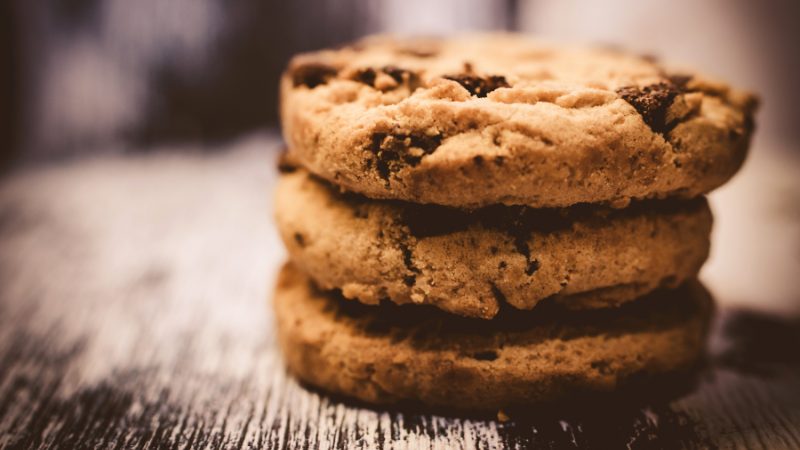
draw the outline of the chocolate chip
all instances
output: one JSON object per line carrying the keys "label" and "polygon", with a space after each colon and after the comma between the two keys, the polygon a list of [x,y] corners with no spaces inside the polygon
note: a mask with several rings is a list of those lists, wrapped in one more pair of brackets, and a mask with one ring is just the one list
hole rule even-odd
{"label": "chocolate chip", "polygon": [[406,286],[411,287],[416,283],[416,276],[414,275],[408,275],[404,277],[403,281]]}
{"label": "chocolate chip", "polygon": [[484,161],[483,157],[479,155],[478,155],[473,158],[473,161],[476,166],[482,166]]}
{"label": "chocolate chip", "polygon": [[[376,168],[380,176],[388,182],[390,174],[406,165],[413,167],[419,164],[423,156],[431,154],[441,143],[442,135],[429,135],[421,133],[413,133],[407,134],[399,133],[395,134],[381,133],[374,133],[371,139],[370,150],[376,157]],[[421,149],[421,154],[411,149]]]}
{"label": "chocolate chip", "polygon": [[405,69],[400,68],[395,66],[390,65],[382,68],[382,71],[387,74],[391,77],[399,84],[403,83],[405,74],[410,77],[411,72]]}
{"label": "chocolate chip", "polygon": [[379,73],[383,73],[389,76],[396,82],[398,86],[406,84],[410,90],[414,90],[419,85],[419,78],[417,74],[409,70],[390,65],[379,69],[369,68],[360,69],[352,76],[352,80],[360,82],[375,88],[375,84]]}
{"label": "chocolate chip", "polygon": [[645,123],[656,133],[664,134],[670,131],[674,124],[667,123],[667,111],[677,95],[681,94],[681,89],[670,81],[648,85],[642,88],[631,86],[618,89],[617,92],[623,99],[634,107],[642,116]]}
{"label": "chocolate chip", "polygon": [[485,78],[473,75],[465,74],[458,74],[456,75],[447,75],[443,77],[446,79],[455,81],[467,90],[471,95],[479,97],[486,97],[487,94],[501,87],[510,87],[504,76],[490,76]]}
{"label": "chocolate chip", "polygon": [[493,161],[495,165],[500,166],[502,166],[504,163],[504,157],[502,156],[496,156]]}
{"label": "chocolate chip", "polygon": [[293,237],[296,242],[300,247],[304,247],[305,245],[305,241],[304,237],[301,233],[297,232],[295,232]]}
{"label": "chocolate chip", "polygon": [[368,85],[374,87],[376,76],[377,75],[375,70],[371,68],[362,69],[357,71],[354,78],[355,80]]}
{"label": "chocolate chip", "polygon": [[313,88],[326,83],[332,78],[336,76],[339,71],[335,68],[328,65],[316,62],[313,62],[300,65],[291,69],[290,75],[292,79],[294,87],[305,86]]}

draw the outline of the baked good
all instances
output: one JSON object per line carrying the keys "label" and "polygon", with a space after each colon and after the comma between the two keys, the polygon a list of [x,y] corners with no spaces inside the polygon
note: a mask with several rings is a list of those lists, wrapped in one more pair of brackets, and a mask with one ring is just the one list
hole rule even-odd
{"label": "baked good", "polygon": [[428,407],[491,411],[538,402],[558,401],[594,393],[616,391],[630,384],[689,369],[702,358],[712,305],[710,297],[698,282],[692,280],[676,290],[662,290],[615,309],[564,312],[556,303],[532,312],[511,311],[490,321],[462,318],[435,310],[419,315],[419,306],[368,306],[345,300],[336,294],[316,290],[302,272],[287,264],[279,274],[274,301],[279,341],[289,370],[303,381],[332,393],[344,395],[375,404],[420,404]]}
{"label": "baked good", "polygon": [[469,208],[501,203],[537,207],[563,207],[585,202],[624,206],[632,199],[699,196],[724,183],[738,170],[745,156],[753,127],[755,96],[686,70],[669,69],[654,59],[607,48],[579,48],[555,46],[514,34],[464,36],[439,40],[402,40],[384,36],[370,38],[340,49],[301,54],[292,60],[281,81],[281,114],[283,133],[293,157],[314,173],[349,190],[368,196]]}
{"label": "baked good", "polygon": [[372,200],[350,193],[343,193],[300,168],[287,168],[278,183],[275,204],[276,224],[292,260],[323,289],[340,289],[345,297],[374,305],[385,299],[398,303],[430,304],[454,314],[492,319],[504,303],[520,309],[530,309],[544,299],[551,298],[575,309],[615,306],[661,287],[675,287],[696,275],[708,254],[712,217],[705,199],[641,201],[622,209],[585,205],[549,210],[497,205],[470,212],[433,205],[416,205],[403,202]]}

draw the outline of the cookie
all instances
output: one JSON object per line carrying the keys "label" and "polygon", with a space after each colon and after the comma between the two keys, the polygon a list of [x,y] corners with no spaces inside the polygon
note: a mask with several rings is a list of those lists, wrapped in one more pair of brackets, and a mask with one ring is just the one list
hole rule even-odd
{"label": "cookie", "polygon": [[347,47],[298,55],[291,61],[281,81],[281,115],[284,134],[293,156],[312,172],[347,189],[371,197],[471,208],[500,203],[536,207],[564,207],[583,202],[623,206],[631,199],[699,196],[724,183],[740,168],[748,148],[757,100],[753,95],[687,71],[672,70],[649,57],[636,56],[612,49],[561,47],[538,42],[517,34],[466,36],[443,40],[399,40],[386,37],[367,39]]}
{"label": "cookie", "polygon": [[314,290],[307,277],[291,265],[285,265],[279,275],[274,299],[278,336],[289,370],[300,379],[323,390],[377,404],[412,404],[467,410],[492,410],[540,402],[556,401],[620,389],[632,383],[689,369],[702,357],[712,306],[711,299],[699,283],[692,280],[677,290],[663,290],[616,309],[566,311],[553,304],[542,310],[529,312],[511,311],[490,321],[462,318],[434,310],[427,314],[419,314],[419,307],[384,305],[377,307],[346,301],[335,294]]}
{"label": "cookie", "polygon": [[496,205],[469,212],[447,207],[368,199],[352,193],[343,193],[300,168],[283,173],[276,191],[275,212],[278,229],[293,261],[323,289],[340,289],[345,297],[374,305],[385,299],[398,303],[430,304],[454,314],[488,319],[495,316],[503,303],[527,310],[548,297],[574,308],[592,308],[617,305],[660,287],[674,287],[695,276],[708,255],[712,217],[705,199],[642,201],[623,209],[584,205],[563,209],[533,209],[526,207]]}

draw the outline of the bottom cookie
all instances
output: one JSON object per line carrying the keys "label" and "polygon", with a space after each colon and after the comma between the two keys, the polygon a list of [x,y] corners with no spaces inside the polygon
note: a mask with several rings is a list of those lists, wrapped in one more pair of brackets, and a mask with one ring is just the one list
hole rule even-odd
{"label": "bottom cookie", "polygon": [[578,398],[584,395],[611,392],[646,379],[689,369],[700,360],[704,352],[707,332],[713,306],[709,295],[699,282],[691,281],[674,290],[662,290],[617,308],[582,311],[568,311],[554,303],[541,304],[531,312],[505,309],[493,320],[468,319],[433,310],[422,312],[423,306],[399,306],[389,303],[378,306],[369,306],[343,299],[340,295],[315,289],[306,276],[288,263],[279,274],[274,301],[279,339],[289,370],[300,379],[323,390],[376,404],[415,404],[435,408],[484,411]]}

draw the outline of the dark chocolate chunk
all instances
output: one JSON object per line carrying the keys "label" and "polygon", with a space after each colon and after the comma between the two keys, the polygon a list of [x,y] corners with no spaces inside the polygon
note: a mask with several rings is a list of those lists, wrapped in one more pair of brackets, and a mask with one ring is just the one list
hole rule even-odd
{"label": "dark chocolate chunk", "polygon": [[496,76],[482,77],[466,74],[459,74],[455,75],[447,75],[443,78],[457,82],[474,96],[481,97],[486,97],[487,94],[501,87],[510,87],[504,76]]}
{"label": "dark chocolate chunk", "polygon": [[389,65],[382,68],[382,71],[387,74],[395,80],[398,84],[402,84],[404,80],[404,75],[411,76],[411,72],[405,69],[394,66]]}
{"label": "dark chocolate chunk", "polygon": [[399,85],[407,84],[412,91],[419,84],[419,78],[417,74],[408,70],[389,65],[378,69],[370,68],[360,69],[353,75],[352,79],[370,86],[374,88],[377,76],[381,72],[388,75]]}
{"label": "dark chocolate chunk", "polygon": [[313,88],[326,83],[332,78],[336,76],[338,72],[336,68],[322,63],[312,62],[299,65],[291,70],[290,75],[292,79],[294,87],[305,86]]}
{"label": "dark chocolate chunk", "polygon": [[355,75],[355,80],[368,85],[374,87],[376,76],[377,75],[375,70],[371,68],[362,69],[357,71]]}
{"label": "dark chocolate chunk", "polygon": [[[405,165],[414,167],[419,164],[423,156],[433,153],[440,144],[442,139],[441,135],[429,135],[416,133],[406,134],[399,133],[395,134],[381,133],[374,133],[371,140],[370,150],[376,157],[376,168],[380,176],[388,181],[390,174]],[[421,149],[422,153],[410,151],[412,149]]]}
{"label": "dark chocolate chunk", "polygon": [[646,86],[642,88],[631,86],[621,88],[616,91],[623,99],[634,107],[642,116],[644,121],[654,132],[662,134],[669,132],[674,124],[667,124],[667,111],[674,100],[676,96],[683,91],[671,81],[667,81]]}

